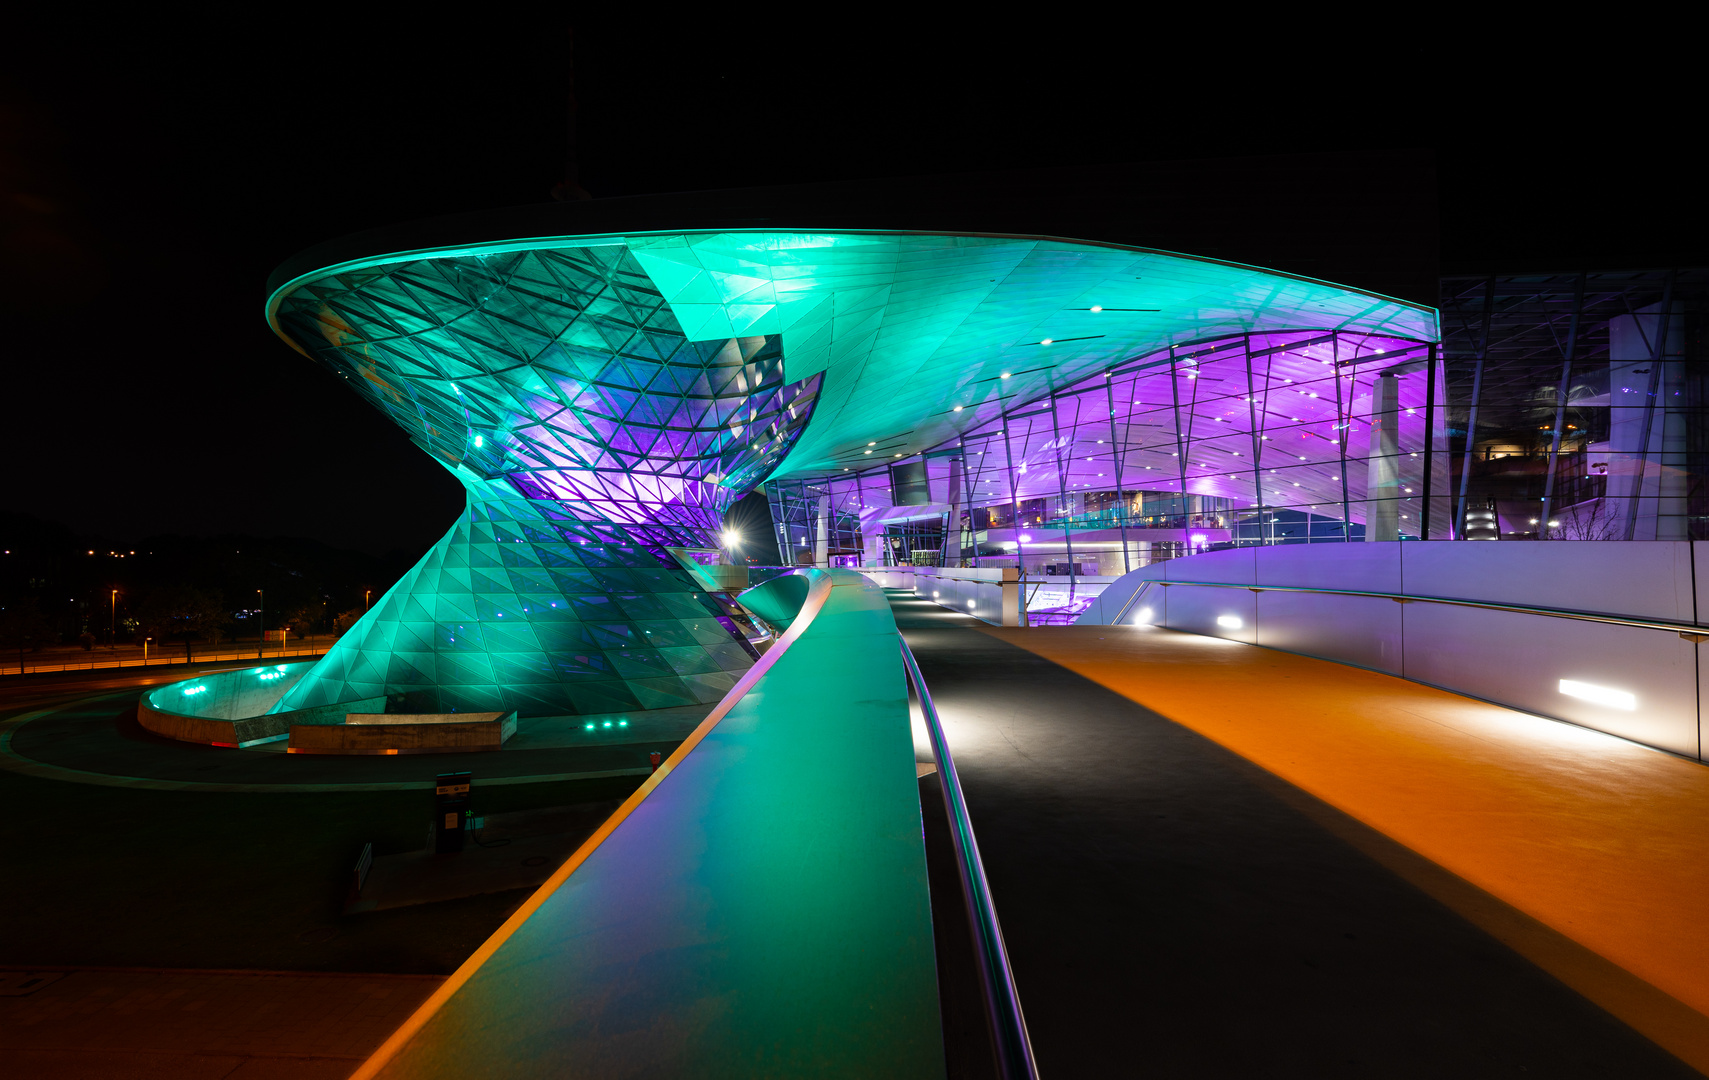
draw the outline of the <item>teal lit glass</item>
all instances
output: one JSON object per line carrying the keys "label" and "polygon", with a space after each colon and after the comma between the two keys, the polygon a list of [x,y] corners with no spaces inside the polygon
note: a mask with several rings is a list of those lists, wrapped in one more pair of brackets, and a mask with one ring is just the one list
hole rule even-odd
{"label": "teal lit glass", "polygon": [[396,710],[516,710],[523,715],[604,712],[712,700],[753,657],[740,628],[698,584],[670,549],[715,547],[723,511],[766,479],[813,481],[936,447],[1001,422],[1008,408],[1096,375],[1123,359],[1233,335],[1315,328],[1417,341],[1437,339],[1436,313],[1416,305],[1271,271],[1154,251],[1033,237],[755,231],[529,238],[371,256],[331,265],[284,282],[269,299],[268,316],[284,340],[332,370],[466,484],[470,501],[461,520],[277,706],[282,711],[385,695]]}

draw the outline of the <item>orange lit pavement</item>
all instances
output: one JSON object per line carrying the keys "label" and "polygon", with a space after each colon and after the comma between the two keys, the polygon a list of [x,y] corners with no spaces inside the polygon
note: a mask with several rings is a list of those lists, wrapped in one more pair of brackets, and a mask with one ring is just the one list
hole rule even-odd
{"label": "orange lit pavement", "polygon": [[1217,639],[1146,627],[985,628],[983,632],[1037,654],[1208,737],[1380,834],[1376,835],[1321,807],[1317,817],[1360,848],[1699,1070],[1709,1066],[1709,767],[1611,737],[1361,669]]}

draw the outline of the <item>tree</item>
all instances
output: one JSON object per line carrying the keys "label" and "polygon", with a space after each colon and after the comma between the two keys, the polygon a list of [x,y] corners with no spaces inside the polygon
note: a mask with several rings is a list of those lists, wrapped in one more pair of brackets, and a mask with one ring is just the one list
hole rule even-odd
{"label": "tree", "polygon": [[290,625],[292,634],[301,641],[302,637],[308,637],[326,612],[326,604],[317,599],[310,602],[303,603],[285,613],[285,625]]}
{"label": "tree", "polygon": [[148,594],[138,606],[138,617],[144,632],[162,641],[177,639],[185,642],[188,656],[191,640],[209,632],[216,633],[225,615],[224,606],[218,594],[205,590],[182,586],[158,590]]}
{"label": "tree", "polygon": [[365,612],[361,609],[353,608],[337,615],[333,621],[333,633],[337,636],[341,636],[352,626],[364,616]]}
{"label": "tree", "polygon": [[13,601],[0,609],[0,649],[18,651],[20,671],[23,665],[22,655],[24,651],[39,651],[43,645],[57,636],[49,619],[42,614],[35,598],[31,597]]}
{"label": "tree", "polygon": [[1557,524],[1540,523],[1539,538],[1558,540],[1616,540],[1624,538],[1624,518],[1607,498],[1595,498],[1562,510],[1552,517]]}

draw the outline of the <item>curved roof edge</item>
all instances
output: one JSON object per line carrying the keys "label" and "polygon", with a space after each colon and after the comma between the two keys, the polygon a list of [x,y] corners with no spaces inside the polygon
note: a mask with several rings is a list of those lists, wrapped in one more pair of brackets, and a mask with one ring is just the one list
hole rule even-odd
{"label": "curved roof edge", "polygon": [[1370,290],[1263,266],[1159,248],[1038,232],[988,230],[962,222],[919,219],[953,217],[936,209],[924,211],[901,204],[876,205],[860,211],[816,209],[803,203],[804,188],[754,188],[723,191],[637,196],[566,203],[531,204],[420,219],[370,229],[329,240],[300,251],[277,266],[267,282],[267,309],[270,315],[276,297],[294,283],[346,265],[391,261],[404,257],[429,257],[445,251],[525,242],[639,235],[759,232],[822,234],[956,236],[1068,243],[1170,257],[1252,271],[1333,288],[1437,315],[1435,307]]}

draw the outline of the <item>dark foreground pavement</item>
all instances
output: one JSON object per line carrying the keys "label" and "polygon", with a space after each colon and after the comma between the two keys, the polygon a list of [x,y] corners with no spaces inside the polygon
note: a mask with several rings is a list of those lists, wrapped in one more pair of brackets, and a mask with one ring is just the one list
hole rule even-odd
{"label": "dark foreground pavement", "polygon": [[1329,809],[1302,810],[1304,795],[1207,739],[1056,665],[978,631],[975,622],[927,602],[892,593],[893,607],[942,715],[972,814],[1043,1077],[1695,1077],[1694,1071],[1318,824]]}

